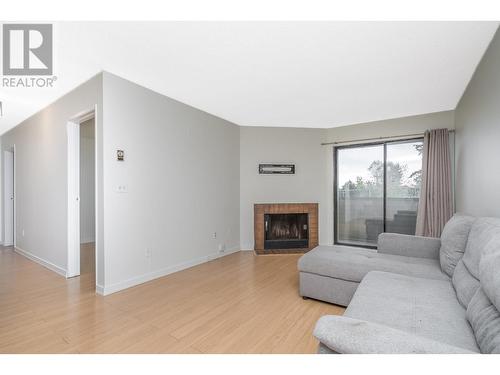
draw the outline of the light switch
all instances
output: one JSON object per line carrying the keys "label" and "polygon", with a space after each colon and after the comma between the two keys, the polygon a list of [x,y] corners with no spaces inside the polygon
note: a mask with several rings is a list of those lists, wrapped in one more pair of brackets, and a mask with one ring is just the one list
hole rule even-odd
{"label": "light switch", "polygon": [[117,185],[116,190],[117,193],[127,193],[128,191],[128,189],[126,185]]}

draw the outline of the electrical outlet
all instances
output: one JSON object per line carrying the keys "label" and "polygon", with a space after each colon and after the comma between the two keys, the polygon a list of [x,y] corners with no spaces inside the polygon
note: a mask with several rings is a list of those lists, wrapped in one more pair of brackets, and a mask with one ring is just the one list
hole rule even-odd
{"label": "electrical outlet", "polygon": [[218,249],[219,247],[219,252],[222,253],[224,253],[226,249],[226,245],[224,244],[219,244]]}
{"label": "electrical outlet", "polygon": [[23,238],[25,235],[25,231],[26,230],[22,229],[22,234]]}
{"label": "electrical outlet", "polygon": [[146,258],[150,258],[152,257],[152,253],[151,249],[146,249],[145,252],[145,256]]}
{"label": "electrical outlet", "polygon": [[217,232],[213,232],[213,236],[212,234],[213,239],[216,239],[217,237]]}

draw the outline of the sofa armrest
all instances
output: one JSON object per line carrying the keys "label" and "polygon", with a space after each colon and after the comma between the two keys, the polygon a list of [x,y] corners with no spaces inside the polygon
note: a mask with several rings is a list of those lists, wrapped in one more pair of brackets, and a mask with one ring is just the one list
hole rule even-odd
{"label": "sofa armrest", "polygon": [[441,242],[439,238],[434,238],[408,235],[392,233],[381,233],[378,238],[377,248],[379,253],[389,254],[413,257],[424,258],[439,259],[439,253]]}
{"label": "sofa armrest", "polygon": [[475,353],[468,350],[426,338],[378,324],[346,317],[328,315],[320,318],[317,323],[314,331],[314,335],[321,343],[336,353],[351,354],[467,354]]}

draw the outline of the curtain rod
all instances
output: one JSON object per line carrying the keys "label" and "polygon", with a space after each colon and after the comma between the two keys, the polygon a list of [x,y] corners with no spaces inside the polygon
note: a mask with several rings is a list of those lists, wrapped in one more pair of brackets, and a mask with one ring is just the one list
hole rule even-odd
{"label": "curtain rod", "polygon": [[[411,138],[416,137],[423,137],[425,133],[416,133],[414,134],[409,134],[397,136],[378,137],[361,139],[356,139],[354,140],[329,142],[321,143],[321,146],[330,145],[337,145],[341,144],[362,142],[371,141],[380,141],[392,139],[400,139],[402,140]],[[453,129],[448,129],[449,133],[453,133],[456,131]]]}

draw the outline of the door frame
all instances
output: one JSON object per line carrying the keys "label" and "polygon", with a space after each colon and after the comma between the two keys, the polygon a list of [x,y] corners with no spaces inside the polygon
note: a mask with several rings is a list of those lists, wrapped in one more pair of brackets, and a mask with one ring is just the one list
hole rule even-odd
{"label": "door frame", "polygon": [[[4,150],[3,155],[3,166],[2,164],[3,171],[2,175],[3,181],[3,194],[2,194],[4,202],[3,213],[3,234],[3,242],[2,242],[4,246],[12,246],[16,247],[16,184],[16,158],[15,143],[10,149]],[[12,153],[12,162],[13,164],[12,169],[12,196],[13,204],[12,227],[12,243],[6,243],[6,232],[5,228],[6,222],[6,207],[5,203],[7,199],[5,187],[6,183],[5,164],[5,153]]]}
{"label": "door frame", "polygon": [[[67,123],[67,162],[68,167],[67,174],[68,178],[67,185],[67,207],[68,211],[67,224],[67,245],[68,243],[66,278],[76,277],[80,275],[80,124],[93,118],[96,119],[96,105],[90,109],[81,112],[70,118]],[[97,200],[96,198],[95,220],[96,238],[97,236]],[[97,153],[97,146],[94,152]],[[96,264],[97,262],[97,254],[96,256]],[[97,266],[96,268],[96,276],[97,274]],[[97,167],[95,171],[97,174]]]}

